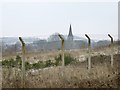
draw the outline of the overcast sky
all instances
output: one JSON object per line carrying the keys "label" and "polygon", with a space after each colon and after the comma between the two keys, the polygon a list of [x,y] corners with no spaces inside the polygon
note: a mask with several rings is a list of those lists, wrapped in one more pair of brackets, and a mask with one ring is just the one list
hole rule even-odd
{"label": "overcast sky", "polygon": [[[108,38],[106,35],[109,33],[117,38],[118,30],[118,3],[116,2],[38,2],[34,1],[30,2],[27,2],[29,0],[25,0],[26,2],[14,2],[16,1],[10,2],[5,1],[7,2],[2,3],[1,9],[1,13],[0,11],[2,21],[1,24],[2,36],[39,36],[45,38],[54,33],[58,32],[62,34],[67,35],[68,33],[70,23],[72,26],[72,30],[74,35],[83,35],[86,33],[90,35],[93,35],[92,38],[100,38],[101,36],[104,38]],[[80,36],[83,37],[85,36]]]}

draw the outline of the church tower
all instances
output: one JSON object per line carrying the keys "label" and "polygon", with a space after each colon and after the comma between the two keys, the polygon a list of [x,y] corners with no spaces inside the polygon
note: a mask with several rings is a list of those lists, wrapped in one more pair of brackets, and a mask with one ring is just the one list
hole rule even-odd
{"label": "church tower", "polygon": [[68,37],[67,39],[70,41],[73,41],[73,37],[71,24],[70,25]]}

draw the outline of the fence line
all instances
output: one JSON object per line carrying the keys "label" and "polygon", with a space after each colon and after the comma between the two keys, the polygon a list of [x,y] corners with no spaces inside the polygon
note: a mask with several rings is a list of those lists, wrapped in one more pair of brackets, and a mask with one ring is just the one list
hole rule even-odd
{"label": "fence line", "polygon": [[[21,81],[22,84],[22,88],[25,88],[25,43],[21,37],[19,37],[19,39],[22,45],[22,83]],[[84,35],[87,37],[88,41],[88,69],[90,72],[91,68],[91,41],[90,37],[86,34]],[[62,67],[66,66],[65,65],[64,54],[64,39],[61,34],[58,34],[58,35],[61,40],[61,44],[62,56]],[[112,49],[113,42],[113,37],[109,34],[107,35],[110,37],[111,41],[111,46],[110,44],[111,47]],[[113,67],[113,54],[112,52],[111,54],[111,67]],[[113,53],[113,48],[112,50],[111,48],[112,51]]]}

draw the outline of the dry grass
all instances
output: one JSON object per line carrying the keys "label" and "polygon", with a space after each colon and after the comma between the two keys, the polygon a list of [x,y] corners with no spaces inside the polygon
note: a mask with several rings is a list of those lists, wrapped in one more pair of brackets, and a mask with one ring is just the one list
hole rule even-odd
{"label": "dry grass", "polygon": [[[94,54],[91,55],[95,56],[97,55],[97,59],[96,57],[92,58],[92,61],[94,61],[94,65],[92,62],[92,68],[90,72],[87,68],[87,61],[82,62],[75,62],[70,65],[63,67],[59,66],[36,70],[30,70],[26,72],[25,85],[26,88],[65,88],[112,88],[117,88],[119,84],[118,75],[118,66],[120,55],[120,54],[116,55],[114,58],[115,64],[113,70],[110,66],[110,58],[106,56],[104,59],[99,57],[100,54],[106,53],[110,53],[111,50],[108,49],[111,49],[107,47],[106,49],[95,50],[91,52]],[[19,70],[16,68],[3,68],[3,88],[15,88],[13,87],[20,88],[21,86],[21,70]],[[32,61],[31,60],[35,62],[38,60],[46,60],[54,57],[58,55],[61,52],[56,52],[52,51],[54,52],[38,53],[27,53],[26,58],[28,61]],[[70,53],[73,57],[77,57],[78,60],[79,58],[79,56],[82,55],[86,56],[87,55],[86,50],[75,50],[73,51],[67,51],[65,52]],[[101,60],[106,62],[101,63]],[[95,53],[96,51],[97,53],[96,55]],[[116,50],[118,49],[116,48],[115,48]],[[5,56],[4,58],[6,58]]]}
{"label": "dry grass", "polygon": [[[94,66],[91,70],[90,72],[86,67],[81,65],[82,66],[77,66],[71,65],[64,67],[59,66],[57,67],[47,68],[40,70],[33,70],[26,72],[26,78],[25,83],[26,81],[25,87],[28,88],[47,88],[45,87],[54,88],[71,88],[69,87],[76,88],[96,88],[100,87],[99,88],[103,87],[104,88],[108,88],[112,87],[113,88],[117,88],[117,73],[115,70],[113,73],[113,70],[105,64],[101,65]],[[5,69],[4,67],[3,72],[3,87],[6,88],[21,87],[21,79],[20,74],[21,76],[21,71],[17,71],[15,74],[15,69]]]}

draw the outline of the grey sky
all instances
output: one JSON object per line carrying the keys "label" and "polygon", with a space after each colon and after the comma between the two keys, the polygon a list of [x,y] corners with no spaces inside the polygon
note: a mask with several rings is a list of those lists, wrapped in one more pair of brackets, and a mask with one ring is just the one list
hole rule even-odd
{"label": "grey sky", "polygon": [[62,34],[68,34],[69,25],[71,24],[72,26],[74,36],[75,35],[83,35],[86,33],[96,35],[92,37],[95,38],[99,38],[99,37],[109,33],[115,36],[118,32],[118,9],[117,2],[71,2],[73,3],[67,2],[46,2],[42,3],[38,2],[25,2],[27,3],[19,2],[20,3],[15,2],[12,2],[8,3],[3,3],[2,6],[2,13],[1,11],[2,19],[2,35],[5,36],[34,36],[47,37],[52,34],[56,32],[58,32]]}

